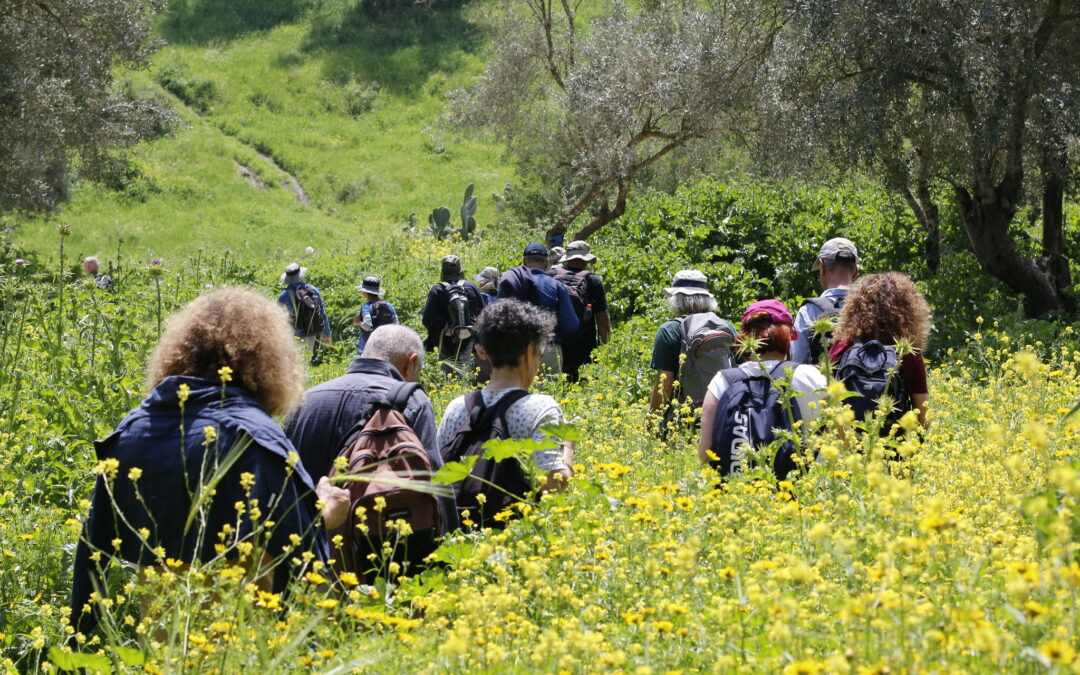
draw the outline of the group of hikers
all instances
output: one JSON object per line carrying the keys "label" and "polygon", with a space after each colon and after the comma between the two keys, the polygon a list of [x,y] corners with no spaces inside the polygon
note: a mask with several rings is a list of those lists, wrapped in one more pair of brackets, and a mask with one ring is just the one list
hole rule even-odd
{"label": "group of hikers", "polygon": [[[430,288],[422,313],[421,322],[427,334],[423,344],[426,350],[438,353],[443,373],[465,376],[475,375],[478,382],[489,379],[491,366],[478,349],[474,324],[485,307],[500,299],[513,298],[528,302],[553,314],[556,321],[554,336],[545,346],[542,363],[550,374],[565,374],[570,383],[578,381],[581,367],[590,362],[593,349],[609,340],[610,330],[606,292],[601,278],[587,269],[596,259],[586,241],[573,241],[566,248],[554,247],[550,251],[541,243],[528,244],[522,254],[522,264],[502,274],[494,267],[485,267],[469,282],[463,273],[461,260],[456,255],[447,255],[441,260],[440,280]],[[285,286],[278,299],[288,313],[297,338],[314,351],[318,343],[330,344],[330,324],[318,288],[305,282],[306,268],[294,263],[288,266],[280,279]],[[378,327],[400,323],[396,308],[384,298],[386,291],[379,277],[369,275],[357,289],[365,299],[353,322],[359,329],[358,354],[363,355],[368,339]]]}
{"label": "group of hikers", "polygon": [[[144,568],[226,559],[266,566],[257,583],[275,593],[286,589],[297,556],[332,564],[340,575],[369,582],[388,569],[416,572],[444,535],[461,527],[501,527],[539,493],[565,490],[572,472],[576,444],[549,435],[565,418],[555,398],[529,390],[543,368],[576,382],[595,345],[608,341],[610,329],[603,283],[587,266],[596,259],[583,241],[553,254],[536,242],[523,249],[522,265],[501,273],[490,266],[465,282],[460,259],[447,255],[422,313],[427,340],[399,322],[377,277],[366,277],[360,289],[366,299],[354,322],[362,329],[357,356],[343,375],[303,391],[301,338],[307,349],[329,339],[329,325],[318,289],[304,282],[305,268],[289,265],[278,304],[253,291],[228,287],[203,294],[170,318],[147,369],[148,396],[97,446],[97,483],[76,553],[71,622],[83,634],[96,624],[105,591],[104,568],[115,557]],[[922,356],[930,326],[930,309],[910,278],[898,272],[861,276],[860,257],[853,242],[840,238],[825,242],[813,264],[824,292],[803,304],[794,317],[780,300],[765,298],[747,306],[739,329],[716,314],[717,304],[704,273],[680,270],[664,293],[672,317],[657,329],[650,365],[657,374],[649,405],[654,418],[699,420],[698,457],[725,475],[741,472],[755,459],[749,451],[772,443],[778,430],[818,416],[828,369],[853,392],[847,402],[861,419],[870,419],[883,400],[890,425],[910,410],[925,427],[928,390]],[[438,350],[445,372],[481,371],[481,387],[449,402],[438,424],[432,402],[419,384],[425,352]],[[433,488],[429,478],[448,462],[461,462],[469,470],[446,493]],[[530,461],[489,453],[491,439],[527,439]],[[781,480],[798,465],[787,443],[776,454],[772,468]],[[217,469],[222,472],[209,494],[199,489]],[[273,417],[285,415],[284,429]]]}

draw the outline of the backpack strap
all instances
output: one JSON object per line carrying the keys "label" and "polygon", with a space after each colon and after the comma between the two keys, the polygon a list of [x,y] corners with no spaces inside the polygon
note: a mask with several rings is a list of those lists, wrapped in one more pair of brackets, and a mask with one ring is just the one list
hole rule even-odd
{"label": "backpack strap", "polygon": [[406,408],[409,401],[414,393],[422,387],[419,383],[407,382],[402,382],[389,392],[387,397],[390,407],[404,414]]}
{"label": "backpack strap", "polygon": [[835,311],[839,309],[838,303],[834,300],[823,296],[816,296],[818,297],[808,298],[804,301],[803,306],[812,305],[818,308],[822,312],[827,314]]}
{"label": "backpack strap", "polygon": [[470,427],[474,430],[484,428],[493,423],[495,419],[505,416],[507,410],[515,403],[528,395],[527,391],[520,389],[515,389],[506,393],[496,402],[490,406],[484,405],[482,390],[478,390],[469,394],[465,399],[465,403],[469,416]]}

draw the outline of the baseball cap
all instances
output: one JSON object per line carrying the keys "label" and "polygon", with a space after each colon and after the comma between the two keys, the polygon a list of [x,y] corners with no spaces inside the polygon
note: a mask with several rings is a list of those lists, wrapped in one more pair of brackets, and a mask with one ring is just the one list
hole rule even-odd
{"label": "baseball cap", "polygon": [[[764,312],[769,315],[773,323],[780,323],[793,325],[793,319],[791,313],[783,303],[778,300],[772,299],[767,299],[756,302],[747,307],[741,320],[745,324],[750,316],[755,313]],[[797,341],[798,337],[797,332],[793,332],[792,339]]]}
{"label": "baseball cap", "polygon": [[857,249],[854,243],[848,239],[844,238],[834,238],[829,240],[822,246],[816,259],[812,267],[813,272],[820,269],[822,261],[829,263],[834,263],[838,262],[858,265],[860,261]]}
{"label": "baseball cap", "polygon": [[706,295],[713,297],[707,287],[707,277],[701,272],[697,270],[682,270],[675,274],[673,281],[672,286],[665,289],[667,295],[685,294],[686,295]]}
{"label": "baseball cap", "polygon": [[548,256],[548,249],[542,244],[534,241],[526,246],[523,252],[523,256]]}

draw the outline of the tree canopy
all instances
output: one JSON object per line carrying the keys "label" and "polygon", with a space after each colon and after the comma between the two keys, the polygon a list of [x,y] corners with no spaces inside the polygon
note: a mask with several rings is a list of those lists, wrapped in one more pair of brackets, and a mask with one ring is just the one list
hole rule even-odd
{"label": "tree canopy", "polygon": [[165,4],[164,0],[0,0],[0,213],[14,209],[32,211],[49,210],[67,198],[69,170],[76,159],[83,174],[97,177],[115,168],[117,160],[109,151],[131,144],[172,119],[166,108],[153,102],[131,100],[118,92],[113,80],[115,67],[144,68],[155,44],[150,17]]}

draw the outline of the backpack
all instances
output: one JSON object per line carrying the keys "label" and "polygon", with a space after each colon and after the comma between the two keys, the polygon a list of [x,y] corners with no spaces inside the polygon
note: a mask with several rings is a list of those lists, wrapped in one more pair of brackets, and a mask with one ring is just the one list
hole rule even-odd
{"label": "backpack", "polygon": [[470,300],[463,283],[459,281],[454,283],[442,282],[447,292],[447,310],[448,320],[443,332],[452,339],[458,341],[467,339],[473,335],[473,319]]}
{"label": "backpack", "polygon": [[705,312],[686,316],[679,319],[682,338],[680,356],[685,355],[685,359],[680,358],[681,365],[678,374],[681,396],[689,398],[695,407],[700,408],[705,398],[708,386],[717,372],[733,367],[732,345],[735,335],[729,324],[712,312]]}
{"label": "backpack", "polygon": [[588,285],[587,280],[590,273],[588,270],[580,270],[558,267],[552,276],[566,287],[575,313],[581,323],[577,334],[586,338],[587,324],[593,317],[593,313],[591,301],[588,295]]}
{"label": "backpack", "polygon": [[500,289],[507,296],[516,298],[539,306],[539,293],[529,268],[522,266],[511,268],[505,272],[500,283]]}
{"label": "backpack", "polygon": [[[810,364],[820,364],[823,355],[827,352],[827,345],[831,345],[833,334],[832,330],[819,334],[815,333],[812,326],[802,338],[809,340],[809,348]],[[833,319],[838,316],[846,298],[832,298],[822,297],[807,298],[802,306],[812,305],[818,308],[821,313],[818,318],[825,317]]]}
{"label": "backpack", "polygon": [[844,401],[852,407],[857,419],[868,420],[878,407],[878,401],[882,395],[888,394],[894,402],[893,408],[885,418],[885,423],[881,430],[882,435],[886,435],[903,414],[912,408],[912,403],[898,369],[898,362],[895,348],[875,340],[862,343],[855,343],[843,352],[835,371],[837,379],[843,381],[847,390],[859,394]]}
{"label": "backpack", "polygon": [[[514,389],[506,393],[490,408],[483,403],[482,391],[474,391],[466,396],[465,403],[468,419],[442,451],[444,462],[460,461],[463,457],[480,456],[469,476],[453,485],[459,514],[468,509],[472,520],[482,527],[502,527],[501,523],[494,520],[494,516],[534,491],[533,481],[517,458],[511,457],[498,462],[483,458],[485,442],[492,439],[505,439],[509,437],[505,418],[506,412],[514,403],[528,395],[526,391]],[[484,494],[485,503],[482,508],[477,497]],[[491,486],[497,484],[502,490]]]}
{"label": "backpack", "polygon": [[[723,477],[745,471],[747,459],[747,446],[758,448],[764,447],[776,440],[775,430],[790,430],[801,417],[797,402],[792,398],[790,406],[790,417],[781,402],[781,393],[763,371],[751,376],[738,367],[720,371],[728,386],[718,402],[712,433],[712,449],[720,461],[710,463]],[[788,439],[777,450],[773,464],[773,473],[782,481],[796,466],[794,459],[795,450],[792,442]],[[770,373],[773,380],[782,379],[784,368],[796,368],[798,363],[787,361],[776,365]]]}
{"label": "backpack", "polygon": [[381,326],[399,323],[396,317],[388,302],[381,300],[371,303],[370,311],[373,330]]}
{"label": "backpack", "polygon": [[294,329],[305,335],[320,334],[325,330],[325,317],[321,310],[319,297],[311,286],[306,284],[301,284],[292,291],[294,312],[293,321]]}
{"label": "backpack", "polygon": [[[329,475],[350,474],[365,474],[390,478],[395,482],[349,482],[341,484],[350,492],[349,514],[341,526],[328,531],[329,540],[340,534],[344,541],[340,549],[332,551],[337,572],[351,572],[371,581],[371,554],[382,556],[384,542],[388,541],[394,546],[393,561],[409,564],[410,573],[421,566],[425,557],[437,548],[437,539],[445,534],[441,504],[434,494],[411,490],[401,480],[428,481],[434,468],[421,442],[404,417],[403,412],[409,399],[420,385],[415,383],[402,383],[384,399],[377,399],[371,417],[351,433],[341,454],[348,462],[346,471],[339,471],[336,462]],[[387,524],[399,519],[407,521],[413,533],[403,538]],[[380,512],[375,509],[377,497],[385,499],[385,508]],[[362,520],[357,519],[357,507],[367,509]],[[366,524],[366,533],[356,528]]]}

